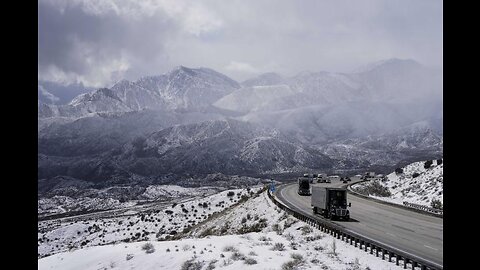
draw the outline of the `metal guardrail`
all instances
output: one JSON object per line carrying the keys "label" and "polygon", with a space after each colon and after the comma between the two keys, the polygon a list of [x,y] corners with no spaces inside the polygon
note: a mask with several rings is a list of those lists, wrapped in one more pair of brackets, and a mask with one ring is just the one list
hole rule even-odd
{"label": "metal guardrail", "polygon": [[403,202],[403,205],[407,207],[417,209],[428,212],[440,215],[443,215],[443,210],[430,207],[422,205],[407,202]]}
{"label": "metal guardrail", "polygon": [[393,262],[391,258],[395,258],[396,265],[399,266],[402,260],[404,269],[407,269],[407,266],[410,265],[410,269],[414,270],[418,268],[422,270],[443,270],[443,267],[423,259],[386,245],[365,237],[354,232],[346,232],[344,228],[329,222],[318,219],[315,219],[304,214],[294,211],[284,204],[280,202],[271,193],[269,189],[267,192],[268,196],[276,206],[295,217],[296,218],[321,231],[329,234],[358,248],[363,249],[367,252],[378,257],[380,253],[383,261],[386,256],[389,262]]}

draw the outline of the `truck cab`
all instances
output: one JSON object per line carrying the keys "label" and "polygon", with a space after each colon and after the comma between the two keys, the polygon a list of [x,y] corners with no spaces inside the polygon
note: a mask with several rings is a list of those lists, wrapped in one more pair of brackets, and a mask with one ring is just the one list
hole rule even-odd
{"label": "truck cab", "polygon": [[311,195],[310,186],[310,182],[309,178],[302,177],[304,178],[298,178],[298,194],[301,195]]}

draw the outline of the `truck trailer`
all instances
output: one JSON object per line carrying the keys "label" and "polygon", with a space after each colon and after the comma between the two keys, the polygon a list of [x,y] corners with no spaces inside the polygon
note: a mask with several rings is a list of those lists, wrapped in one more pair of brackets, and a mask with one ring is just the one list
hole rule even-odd
{"label": "truck trailer", "polygon": [[298,194],[301,195],[311,195],[310,188],[310,180],[311,179],[303,177],[305,178],[298,178]]}
{"label": "truck trailer", "polygon": [[[350,218],[349,210],[347,210],[347,190],[344,188],[337,188],[325,187],[313,186],[312,188],[311,205],[313,209],[314,214],[320,214],[327,218],[336,219],[342,219],[348,221]],[[348,203],[348,207],[350,207],[352,203]]]}

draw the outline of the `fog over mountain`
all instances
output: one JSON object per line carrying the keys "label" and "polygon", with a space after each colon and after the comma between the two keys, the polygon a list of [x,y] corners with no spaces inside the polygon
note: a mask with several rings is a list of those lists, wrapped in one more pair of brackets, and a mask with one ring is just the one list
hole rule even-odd
{"label": "fog over mountain", "polygon": [[143,77],[135,81],[121,80],[109,88],[101,88],[81,93],[69,102],[47,102],[39,96],[38,117],[38,177],[41,183],[47,183],[61,176],[93,183],[135,183],[159,181],[166,175],[196,175],[203,176],[214,173],[229,175],[267,175],[283,173],[300,173],[306,171],[343,171],[372,168],[387,170],[399,164],[443,156],[443,87],[441,70],[431,69],[412,60],[390,59],[368,65],[351,73],[317,72],[302,72],[294,76],[285,76],[272,72],[239,82],[209,68],[189,68],[180,66],[162,75]]}

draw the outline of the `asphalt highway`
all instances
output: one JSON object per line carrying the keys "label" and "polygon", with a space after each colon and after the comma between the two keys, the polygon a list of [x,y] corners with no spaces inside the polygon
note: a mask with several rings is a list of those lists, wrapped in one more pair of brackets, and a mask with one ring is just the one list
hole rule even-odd
{"label": "asphalt highway", "polygon": [[[331,221],[336,224],[342,226],[346,229],[395,248],[422,258],[443,267],[443,219],[396,207],[383,204],[356,196],[348,194],[347,201],[353,205],[349,208],[351,221]],[[321,215],[314,215],[311,206],[311,196],[301,196],[297,194],[297,182],[291,184],[279,187],[275,192],[275,196],[286,205],[313,217],[320,219],[324,219]],[[330,183],[315,183],[314,185],[322,186],[339,187],[346,185],[337,180]],[[353,183],[360,179],[352,178]]]}

